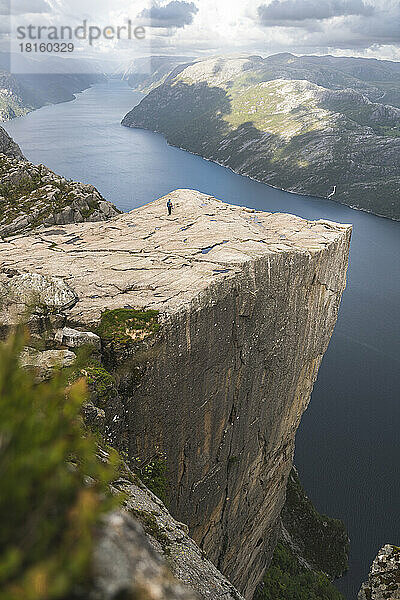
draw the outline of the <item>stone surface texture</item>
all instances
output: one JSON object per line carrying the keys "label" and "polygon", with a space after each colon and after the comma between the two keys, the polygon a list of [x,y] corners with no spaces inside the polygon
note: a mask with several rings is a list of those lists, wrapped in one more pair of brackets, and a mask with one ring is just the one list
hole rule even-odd
{"label": "stone surface texture", "polygon": [[[167,564],[173,576],[185,586],[180,585],[179,592],[191,589],[191,597],[207,600],[243,600],[243,598],[233,586],[206,557],[202,551],[188,535],[188,527],[172,518],[165,505],[144,486],[139,482],[135,483],[122,479],[114,483],[114,490],[118,492],[122,491],[126,496],[125,508],[128,515],[108,518],[108,525],[105,529],[106,547],[105,540],[101,538],[95,554],[96,573],[95,580],[97,587],[108,589],[113,588],[115,594],[115,585],[128,580],[132,587],[132,580],[138,580],[138,573],[132,565],[132,556],[141,565],[146,564],[146,554],[156,567],[156,572],[165,574]],[[151,585],[155,574],[150,575],[142,568],[139,578]],[[137,525],[132,524],[133,520],[140,523],[148,540],[141,540]],[[110,594],[102,594],[101,598],[115,597]],[[133,533],[137,539],[127,543]],[[115,550],[110,551],[110,537]],[[121,548],[126,556],[131,557],[127,560],[121,554]],[[171,586],[171,575],[165,580]],[[108,555],[102,556],[108,545]],[[121,570],[125,570],[126,574],[121,576]],[[156,594],[155,598],[165,598]]]}
{"label": "stone surface texture", "polygon": [[42,381],[50,378],[56,368],[60,368],[58,369],[69,367],[73,365],[76,359],[76,355],[72,352],[68,350],[51,350],[39,351],[33,348],[25,347],[20,357],[20,362],[21,366],[34,372],[38,381]]}
{"label": "stone surface texture", "polygon": [[77,296],[64,282],[62,278],[55,276],[48,276],[32,272],[19,272],[12,269],[2,269],[0,273],[0,327],[16,325],[22,321],[27,315],[32,317],[32,313],[58,312],[71,307],[77,300]]}
{"label": "stone surface texture", "polygon": [[59,329],[55,334],[55,341],[62,345],[70,348],[74,348],[82,346],[87,344],[93,346],[100,351],[101,345],[101,341],[99,336],[92,332],[85,332],[76,330],[68,327],[64,327],[63,329]]}
{"label": "stone surface texture", "polygon": [[8,134],[1,126],[0,129],[0,154],[3,154],[8,157],[18,159],[22,159],[23,157],[22,152],[18,145]]}
{"label": "stone surface texture", "polygon": [[93,575],[94,585],[88,597],[94,600],[114,600],[118,598],[136,598],[140,600],[198,600],[199,596],[174,579],[166,563],[155,549],[151,545],[140,524],[126,513],[120,512],[114,512],[106,517],[98,537],[93,560]]}
{"label": "stone surface texture", "polygon": [[[78,300],[64,312],[69,327],[85,328],[97,323],[103,310],[127,307],[159,310],[161,328],[145,351],[115,358],[115,373],[123,397],[122,410],[113,420],[128,454],[149,461],[157,448],[165,454],[168,467],[170,513],[189,526],[190,534],[218,569],[249,599],[273,553],[279,525],[279,516],[284,502],[286,483],[292,464],[295,433],[310,396],[322,357],[331,337],[345,283],[351,227],[324,221],[310,222],[291,215],[265,213],[223,203],[211,197],[189,190],[178,190],[168,195],[174,206],[171,218],[166,215],[166,197],[104,223],[83,223],[42,230],[28,236],[16,236],[0,243],[0,264],[3,271],[27,272],[61,278]],[[134,369],[140,362],[141,376]]]}
{"label": "stone surface texture", "polygon": [[388,544],[382,547],[374,561],[367,582],[363,584],[358,595],[358,600],[400,600],[400,547]]}
{"label": "stone surface texture", "polygon": [[85,221],[101,221],[117,215],[120,211],[110,202],[105,200],[94,186],[68,180],[56,174],[43,165],[35,165],[27,161],[22,157],[13,157],[0,154],[0,236],[4,237],[44,225],[63,224]]}

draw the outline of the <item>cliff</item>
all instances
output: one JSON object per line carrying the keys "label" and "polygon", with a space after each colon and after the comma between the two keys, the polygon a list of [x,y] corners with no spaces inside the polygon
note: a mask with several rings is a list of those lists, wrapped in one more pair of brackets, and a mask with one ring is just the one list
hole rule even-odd
{"label": "cliff", "polygon": [[349,539],[343,523],[339,520],[318,513],[314,506],[303,490],[296,470],[293,468],[288,479],[286,501],[281,514],[282,524],[282,530],[279,541],[289,546],[298,559],[301,565],[310,570],[323,572],[331,579],[341,577],[348,568]]}
{"label": "cliff", "polygon": [[132,461],[149,462],[157,452],[167,464],[167,497],[172,515],[188,525],[192,537],[209,558],[247,598],[251,597],[273,553],[293,455],[295,434],[335,324],[345,282],[351,227],[324,221],[310,222],[290,215],[265,213],[226,204],[198,192],[179,190],[169,195],[174,205],[172,217],[166,216],[165,197],[106,222],[62,225],[30,235],[14,237],[0,243],[3,306],[0,321],[10,327],[35,300],[41,307],[51,276],[56,283],[50,317],[56,327],[94,328],[101,338],[103,362],[115,380],[118,396],[103,405],[108,432]]}
{"label": "cliff", "polygon": [[400,121],[399,96],[395,89],[400,77],[400,65],[386,61],[367,61],[360,63],[355,59],[343,59],[331,57],[295,57],[289,54],[273,56],[263,59],[253,56],[208,58],[177,68],[124,117],[122,125],[148,129],[164,134],[169,143],[231,168],[236,172],[285,190],[322,197],[393,219],[400,219],[398,193],[400,186]]}
{"label": "cliff", "polygon": [[93,186],[71,181],[59,176],[43,165],[34,165],[26,160],[17,144],[0,127],[0,238],[43,225],[62,224],[84,221],[94,221],[105,220],[116,215],[120,212],[111,202],[105,200]]}
{"label": "cliff", "polygon": [[388,544],[381,548],[372,565],[368,580],[362,586],[358,595],[358,600],[400,600],[400,547]]}

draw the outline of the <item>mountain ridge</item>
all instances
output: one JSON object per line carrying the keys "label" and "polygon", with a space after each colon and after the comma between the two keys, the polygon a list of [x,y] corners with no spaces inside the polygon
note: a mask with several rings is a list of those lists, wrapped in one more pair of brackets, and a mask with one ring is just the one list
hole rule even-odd
{"label": "mountain ridge", "polygon": [[[148,129],[162,133],[170,144],[180,147],[231,168],[238,173],[291,192],[330,198],[343,204],[393,219],[400,219],[398,192],[400,188],[400,63],[388,63],[385,67],[391,75],[391,82],[370,83],[375,71],[375,61],[371,72],[364,69],[357,80],[354,74],[361,64],[351,59],[338,59],[341,71],[328,65],[337,63],[333,57],[297,57],[277,55],[264,59],[257,57],[217,57],[197,61],[174,70],[121,120],[123,125]],[[382,104],[383,96],[393,101]]]}

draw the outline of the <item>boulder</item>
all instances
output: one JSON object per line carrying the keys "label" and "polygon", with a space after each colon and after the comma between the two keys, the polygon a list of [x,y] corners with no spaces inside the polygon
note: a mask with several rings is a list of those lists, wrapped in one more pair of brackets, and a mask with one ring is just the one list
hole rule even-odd
{"label": "boulder", "polygon": [[101,346],[101,341],[99,336],[91,332],[85,331],[85,332],[74,329],[68,327],[64,327],[64,328],[57,331],[55,335],[55,340],[61,345],[66,346],[69,348],[74,348],[82,346],[88,344],[95,347],[96,349],[100,350]]}
{"label": "boulder", "polygon": [[39,315],[44,316],[61,312],[66,309],[71,308],[77,301],[77,294],[66,284],[62,278],[55,276],[43,275],[32,272],[22,272],[4,269],[0,274],[0,322],[4,325],[17,325],[28,320],[33,315]]}

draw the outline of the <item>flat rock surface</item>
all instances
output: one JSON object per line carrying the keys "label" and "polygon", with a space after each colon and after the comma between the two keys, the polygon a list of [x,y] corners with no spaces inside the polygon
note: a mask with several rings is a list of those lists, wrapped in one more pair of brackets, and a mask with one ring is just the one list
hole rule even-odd
{"label": "flat rock surface", "polygon": [[[167,196],[105,222],[71,224],[39,229],[30,235],[16,236],[0,242],[0,271],[12,270],[61,277],[79,298],[69,312],[70,320],[81,323],[96,322],[103,310],[124,307],[156,309],[166,313],[172,313],[182,309],[196,296],[212,283],[241,271],[244,263],[261,257],[297,253],[316,254],[348,233],[350,226],[324,221],[309,221],[287,214],[261,212],[224,203],[212,197],[190,190],[176,190]],[[174,205],[172,216],[167,215],[166,202],[169,197]]]}

